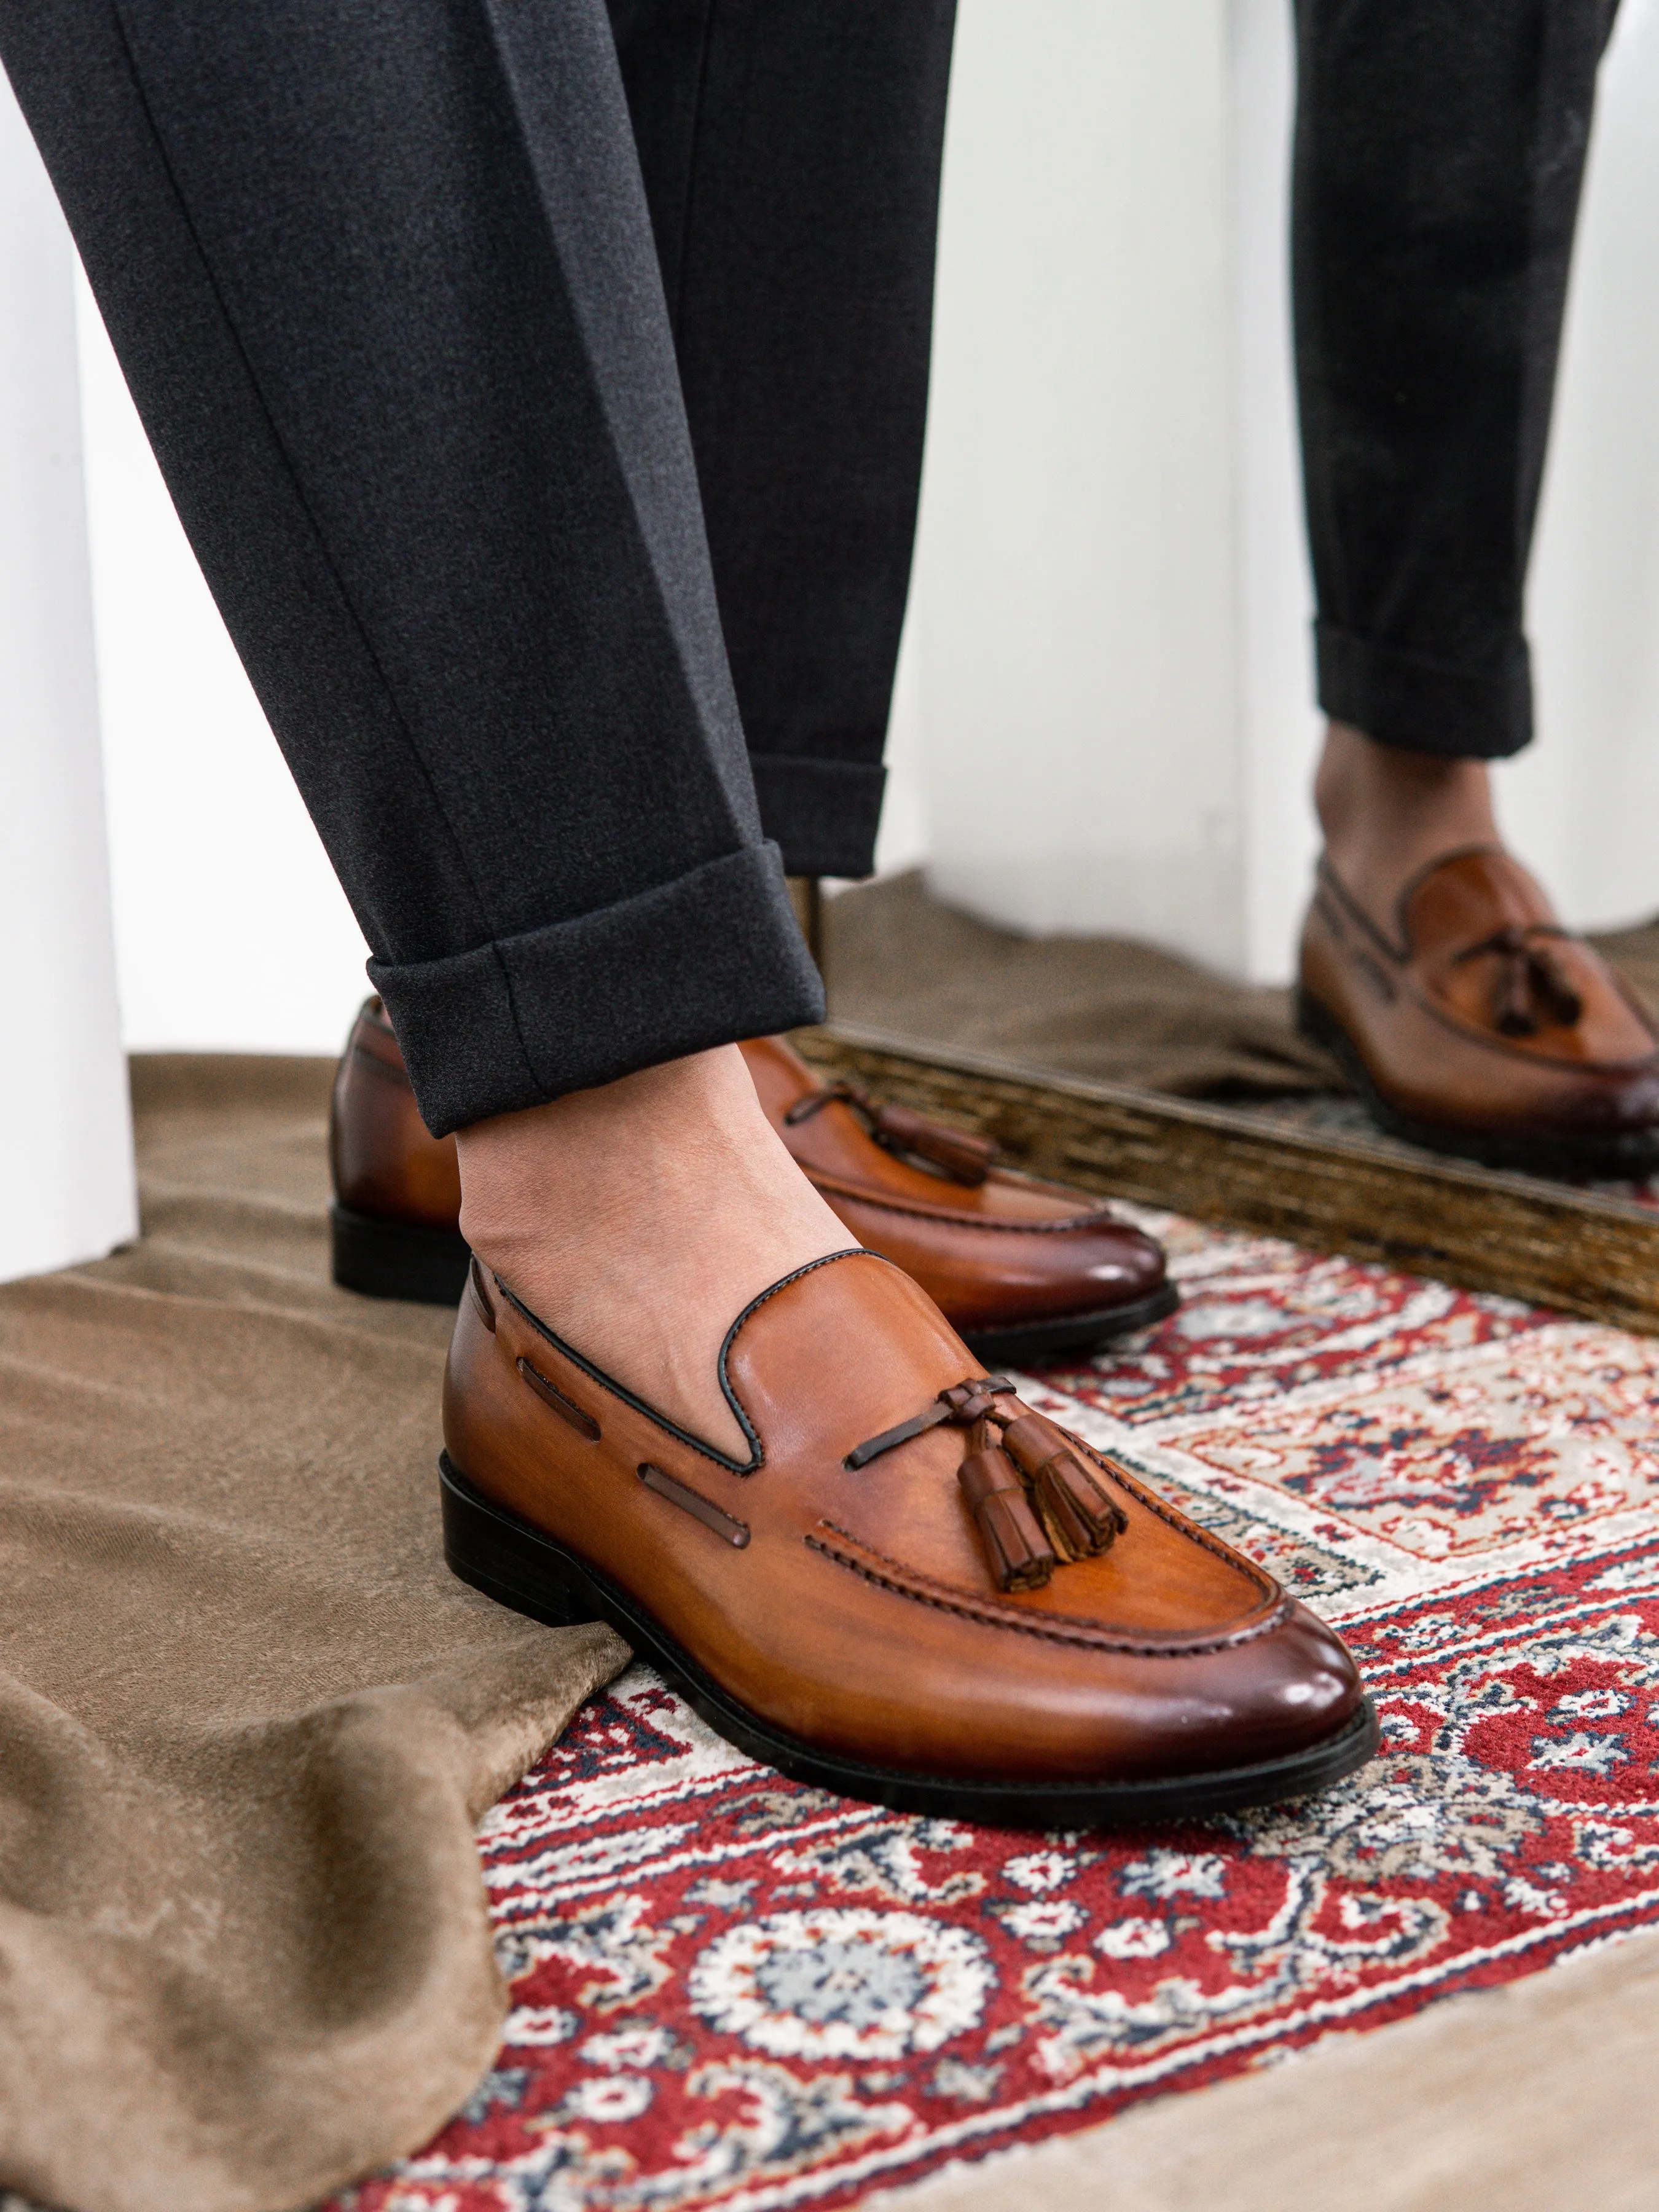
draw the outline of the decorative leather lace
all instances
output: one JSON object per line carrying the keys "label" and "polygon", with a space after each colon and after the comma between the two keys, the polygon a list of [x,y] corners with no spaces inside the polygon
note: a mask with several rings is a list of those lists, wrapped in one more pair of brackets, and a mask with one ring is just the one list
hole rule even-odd
{"label": "decorative leather lace", "polygon": [[1059,1566],[1104,1553],[1127,1526],[1127,1516],[1076,1453],[1055,1437],[1048,1425],[1018,1400],[1008,1381],[984,1376],[946,1389],[921,1413],[861,1443],[846,1455],[844,1465],[855,1472],[887,1451],[936,1426],[949,1423],[969,1431],[969,1449],[958,1469],[958,1483],[971,1511],[995,1586],[1003,1592],[1042,1589]]}
{"label": "decorative leather lace", "polygon": [[855,1110],[875,1140],[891,1152],[913,1155],[939,1169],[949,1180],[966,1187],[982,1185],[999,1150],[994,1141],[938,1124],[902,1105],[878,1103],[854,1086],[838,1081],[798,1101],[785,1115],[786,1125],[793,1127],[806,1121],[833,1103],[844,1103]]}
{"label": "decorative leather lace", "polygon": [[1583,1001],[1542,939],[1566,938],[1568,932],[1547,923],[1524,926],[1510,925],[1455,956],[1454,966],[1489,957],[1499,963],[1492,1003],[1492,1017],[1499,1033],[1510,1036],[1532,1036],[1547,1024],[1570,1028],[1581,1018]]}

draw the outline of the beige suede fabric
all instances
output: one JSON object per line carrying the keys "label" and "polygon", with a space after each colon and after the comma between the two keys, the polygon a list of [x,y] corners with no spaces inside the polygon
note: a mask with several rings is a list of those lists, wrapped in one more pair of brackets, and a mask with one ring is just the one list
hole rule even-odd
{"label": "beige suede fabric", "polygon": [[436,1504],[440,1385],[449,1316],[338,1292],[327,1281],[323,1136],[330,1064],[194,1057],[139,1061],[135,1070],[145,1238],[102,1263],[0,1288],[0,2185],[76,2212],[283,2212],[422,2142],[462,2101],[496,2049],[505,2003],[491,1948],[473,1825],[628,1656],[608,1629],[538,1627],[463,1587],[442,1565]]}

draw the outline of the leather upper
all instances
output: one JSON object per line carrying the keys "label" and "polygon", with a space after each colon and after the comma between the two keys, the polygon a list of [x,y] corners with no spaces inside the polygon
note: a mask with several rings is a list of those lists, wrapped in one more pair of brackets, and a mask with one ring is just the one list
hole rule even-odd
{"label": "leather upper", "polygon": [[1429,1125],[1539,1140],[1602,1139],[1648,1131],[1659,1121],[1659,1032],[1590,946],[1559,927],[1535,880],[1507,853],[1482,847],[1453,853],[1419,872],[1401,895],[1392,938],[1369,920],[1323,860],[1303,934],[1302,988],[1341,1028],[1384,1101],[1401,1113]]}
{"label": "leather upper", "polygon": [[461,1200],[458,1153],[453,1138],[433,1139],[422,1120],[397,1039],[377,996],[360,1009],[337,1072],[331,1098],[329,1155],[337,1202],[356,1212],[440,1229],[458,1227]]}
{"label": "leather upper", "polygon": [[[918,1279],[957,1328],[970,1330],[1108,1311],[1152,1297],[1164,1285],[1164,1256],[1154,1240],[1078,1193],[991,1168],[953,1133],[921,1127],[921,1141],[965,1155],[960,1171],[981,1179],[966,1182],[915,1163],[870,1133],[871,1112],[821,1089],[808,1066],[779,1039],[749,1040],[740,1047],[764,1109],[791,1153],[854,1237]],[[394,1035],[376,998],[359,1012],[336,1080],[330,1140],[339,1203],[358,1213],[453,1229],[458,1224],[461,1194],[454,1139],[433,1139],[422,1123]],[[888,1110],[901,1133],[919,1120]]]}
{"label": "leather upper", "polygon": [[756,1300],[727,1335],[722,1380],[753,1443],[744,1464],[661,1420],[547,1332],[477,1265],[458,1316],[444,1386],[444,1431],[452,1461],[474,1487],[551,1535],[635,1596],[696,1662],[751,1711],[805,1741],[885,1767],[1005,1780],[1129,1778],[1219,1771],[1304,1748],[1340,1730],[1362,1695],[1346,1649],[1261,1569],[1195,1526],[1119,1467],[1047,1423],[1035,1425],[1079,1455],[1118,1510],[1122,1529],[1106,1552],[1057,1566],[1046,1587],[1009,1594],[999,1589],[957,1474],[972,1442],[959,1427],[933,1426],[850,1470],[847,1455],[982,1372],[923,1292],[885,1260],[860,1250],[815,1263]]}
{"label": "leather upper", "polygon": [[948,1179],[877,1140],[855,1104],[832,1095],[809,1114],[800,1110],[825,1094],[805,1064],[779,1039],[747,1041],[741,1048],[764,1108],[798,1164],[859,1242],[893,1261],[921,1285],[958,1329],[1094,1312],[1136,1303],[1156,1293],[1164,1282],[1164,1256],[1156,1242],[1082,1194],[993,1168],[975,1183]]}

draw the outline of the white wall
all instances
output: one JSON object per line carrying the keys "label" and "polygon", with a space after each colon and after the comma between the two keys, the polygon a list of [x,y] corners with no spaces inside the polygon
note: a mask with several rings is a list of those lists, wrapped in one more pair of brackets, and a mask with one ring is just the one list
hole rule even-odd
{"label": "white wall", "polygon": [[1603,70],[1565,344],[1563,368],[1532,582],[1530,612],[1540,726],[1540,742],[1500,773],[1504,820],[1583,927],[1614,922],[1659,909],[1659,0],[1625,0]]}
{"label": "white wall", "polygon": [[101,692],[120,999],[130,1048],[336,1052],[364,992],[365,945],[191,553],[83,279],[78,301],[93,579]]}
{"label": "white wall", "polygon": [[967,0],[959,19],[946,141],[932,406],[911,622],[929,764],[933,884],[944,896],[1026,929],[1135,929],[1220,963],[1234,956],[1241,924],[1242,781],[1237,716],[1226,173],[1228,59],[1221,1]]}
{"label": "white wall", "polygon": [[73,248],[6,80],[0,75],[0,1034],[5,1040],[0,1128],[5,1196],[0,1210],[0,1280],[91,1257],[136,1233],[137,1218],[126,1081],[117,1012],[75,369]]}

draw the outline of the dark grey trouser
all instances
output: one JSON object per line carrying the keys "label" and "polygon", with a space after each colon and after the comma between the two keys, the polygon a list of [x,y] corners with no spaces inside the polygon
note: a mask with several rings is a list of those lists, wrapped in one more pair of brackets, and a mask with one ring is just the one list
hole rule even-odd
{"label": "dark grey trouser", "polygon": [[1443,756],[1497,757],[1518,751],[1532,736],[1532,692],[1522,608],[1598,64],[1613,21],[1615,0],[1297,0],[1300,65],[1292,224],[1297,355],[1310,531],[1316,588],[1320,702],[1326,712],[1390,743]]}
{"label": "dark grey trouser", "polygon": [[[818,1017],[822,991],[791,916],[778,843],[802,872],[865,866],[879,801],[881,738],[908,573],[925,397],[934,213],[952,0],[617,0],[615,33],[602,0],[0,0],[0,53],[63,202],[122,365],[191,541],[364,932],[428,1123],[439,1133],[699,1048]],[[739,695],[756,745],[761,804],[745,747]]]}

